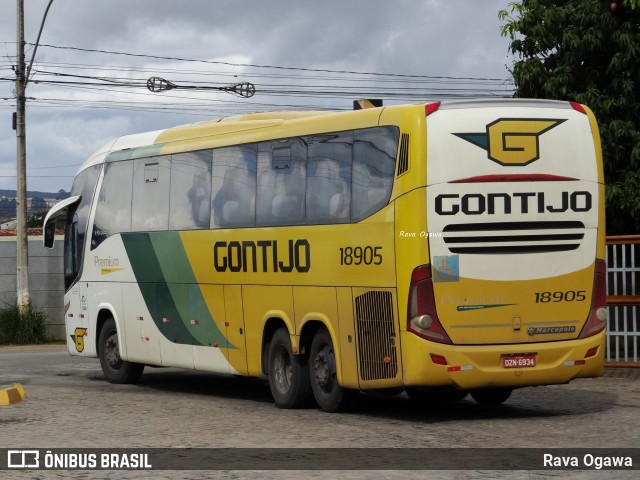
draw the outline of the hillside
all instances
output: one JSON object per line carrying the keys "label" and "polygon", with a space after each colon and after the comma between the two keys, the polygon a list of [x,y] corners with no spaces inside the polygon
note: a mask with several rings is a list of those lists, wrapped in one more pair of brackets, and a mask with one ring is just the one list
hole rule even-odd
{"label": "hillside", "polygon": [[[27,197],[30,198],[36,197],[49,198],[55,198],[60,194],[57,192],[49,192],[31,191],[27,191]],[[16,190],[0,189],[0,197],[16,198]]]}

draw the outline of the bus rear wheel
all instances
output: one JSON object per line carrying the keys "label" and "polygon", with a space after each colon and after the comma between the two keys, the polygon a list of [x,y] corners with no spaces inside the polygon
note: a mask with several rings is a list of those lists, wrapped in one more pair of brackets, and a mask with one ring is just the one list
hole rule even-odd
{"label": "bus rear wheel", "polygon": [[336,367],[335,354],[331,338],[328,332],[324,327],[316,332],[311,345],[310,356],[310,377],[312,390],[317,403],[321,410],[328,412],[333,412],[346,411],[352,409],[355,405],[359,391],[345,388],[339,385],[336,373]]}
{"label": "bus rear wheel", "polygon": [[276,405],[280,408],[286,408],[290,409],[302,407],[309,403],[311,396],[311,391],[309,383],[309,375],[307,359],[301,355],[293,355],[291,343],[288,331],[284,328],[280,328],[274,334],[269,345],[268,356],[268,376],[270,389]]}
{"label": "bus rear wheel", "polygon": [[98,353],[102,369],[108,381],[116,384],[135,383],[140,378],[145,365],[122,360],[120,354],[116,324],[114,318],[108,318],[105,322],[100,333],[98,343]]}
{"label": "bus rear wheel", "polygon": [[476,402],[481,405],[488,405],[488,406],[501,404],[507,400],[510,396],[513,390],[509,388],[485,388],[487,389],[472,390],[471,395]]}

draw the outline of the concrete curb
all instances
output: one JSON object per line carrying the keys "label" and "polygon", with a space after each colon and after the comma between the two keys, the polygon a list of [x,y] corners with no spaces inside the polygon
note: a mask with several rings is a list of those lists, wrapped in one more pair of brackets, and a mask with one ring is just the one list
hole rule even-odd
{"label": "concrete curb", "polygon": [[38,349],[57,348],[62,349],[66,348],[66,343],[59,342],[57,343],[33,344],[29,345],[0,345],[0,351],[5,350],[27,350]]}
{"label": "concrete curb", "polygon": [[10,387],[7,387],[0,389],[0,406],[6,406],[14,404],[20,402],[26,398],[26,392],[21,384],[14,384]]}

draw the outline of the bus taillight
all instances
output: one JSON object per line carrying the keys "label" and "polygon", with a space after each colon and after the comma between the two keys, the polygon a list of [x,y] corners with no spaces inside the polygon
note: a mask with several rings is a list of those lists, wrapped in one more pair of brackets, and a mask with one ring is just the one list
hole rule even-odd
{"label": "bus taillight", "polygon": [[407,318],[407,330],[425,339],[440,343],[451,343],[451,341],[441,324],[436,313],[435,302],[430,264],[426,264],[415,268],[412,273],[409,295]]}
{"label": "bus taillight", "polygon": [[580,103],[571,101],[570,104],[573,109],[581,113],[585,114],[587,113],[585,109]]}
{"label": "bus taillight", "polygon": [[586,338],[594,335],[600,332],[605,328],[607,320],[606,297],[606,263],[604,260],[596,259],[592,298],[592,304],[589,318],[580,335],[580,338]]}
{"label": "bus taillight", "polygon": [[425,116],[428,116],[436,111],[440,108],[441,102],[434,102],[426,105],[425,106]]}

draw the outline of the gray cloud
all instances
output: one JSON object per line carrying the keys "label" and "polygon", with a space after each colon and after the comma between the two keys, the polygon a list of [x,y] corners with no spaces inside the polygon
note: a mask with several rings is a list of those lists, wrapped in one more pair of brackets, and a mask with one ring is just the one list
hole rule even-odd
{"label": "gray cloud", "polygon": [[[339,0],[202,1],[130,0],[86,1],[54,0],[41,38],[41,44],[195,59],[291,67],[436,76],[510,78],[505,66],[513,61],[507,54],[507,40],[500,37],[497,10],[507,7],[508,0]],[[240,101],[228,95],[210,93],[172,92],[163,96],[151,94],[144,89],[81,89],[32,83],[27,94],[38,100],[28,101],[28,190],[68,190],[77,166],[51,169],[47,167],[80,164],[93,150],[115,136],[166,127],[247,110],[273,109],[283,105],[302,105],[349,108],[349,99],[313,98],[257,95],[249,101]],[[157,70],[175,81],[235,82],[244,77],[258,85],[309,83],[322,87],[362,84],[345,80],[301,79],[303,72],[181,62],[42,47],[37,52],[33,80],[52,79],[42,71],[145,78]],[[5,178],[15,161],[15,135],[8,120],[15,107],[11,82],[2,81],[0,89],[0,111],[0,171],[0,188],[15,188],[15,178]],[[10,8],[0,19],[0,78],[14,78],[10,65],[15,63],[15,12]],[[47,0],[26,0],[26,42],[34,43]],[[116,104],[95,102],[130,102],[144,102],[148,104],[188,102],[194,107],[143,112],[139,104],[135,110],[112,109]],[[265,73],[298,75],[294,78],[252,76]],[[67,64],[95,65],[88,70],[76,70]],[[126,67],[130,70],[107,70],[107,66]],[[43,103],[47,99],[56,100],[54,105]]]}

